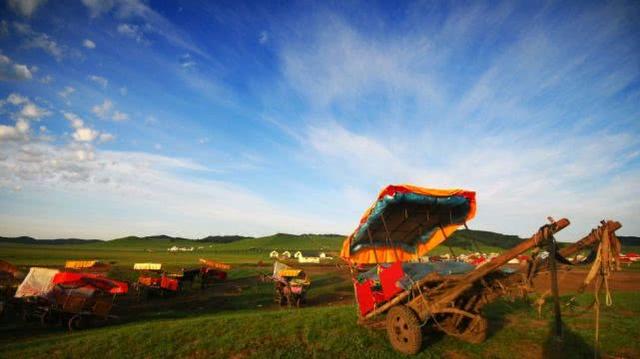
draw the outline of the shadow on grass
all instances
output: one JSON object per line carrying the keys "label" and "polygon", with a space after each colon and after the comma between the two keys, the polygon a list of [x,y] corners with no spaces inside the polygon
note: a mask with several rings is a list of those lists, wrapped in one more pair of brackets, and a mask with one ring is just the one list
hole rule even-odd
{"label": "shadow on grass", "polygon": [[488,319],[489,323],[487,338],[488,340],[490,338],[505,327],[507,322],[506,318],[509,315],[516,312],[524,312],[531,311],[530,303],[526,300],[522,299],[518,299],[514,301],[499,300],[486,306],[483,311],[483,315]]}
{"label": "shadow on grass", "polygon": [[562,334],[560,338],[556,337],[554,322],[552,319],[549,326],[549,333],[543,345],[543,358],[583,358],[600,357],[600,353],[595,351],[594,346],[588,343],[579,335],[570,329],[562,322]]}

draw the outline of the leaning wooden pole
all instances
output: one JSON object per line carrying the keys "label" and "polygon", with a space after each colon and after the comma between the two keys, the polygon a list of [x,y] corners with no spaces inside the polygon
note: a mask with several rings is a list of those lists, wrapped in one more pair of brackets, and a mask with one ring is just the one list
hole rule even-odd
{"label": "leaning wooden pole", "polygon": [[556,222],[553,222],[542,227],[530,238],[526,240],[499,256],[494,258],[486,264],[471,272],[461,279],[459,283],[444,295],[437,299],[439,303],[444,304],[451,303],[460,295],[474,284],[478,280],[495,270],[504,265],[510,260],[516,257],[529,249],[547,244],[554,234],[567,227],[570,223],[568,219],[564,218]]}
{"label": "leaning wooden pole", "polygon": [[599,242],[602,234],[602,230],[606,230],[610,233],[613,233],[622,227],[621,223],[617,221],[607,220],[609,221],[603,221],[601,225],[593,229],[589,234],[578,241],[566,247],[559,250],[559,254],[565,257],[570,256],[582,250],[587,248],[591,248],[595,243]]}
{"label": "leaning wooden pole", "polygon": [[[438,305],[450,303],[454,300],[461,294],[472,286],[475,282],[508,262],[522,253],[534,247],[546,244],[551,238],[553,234],[567,227],[570,223],[568,219],[563,219],[546,225],[540,228],[537,233],[527,240],[524,241],[503,254],[493,259],[486,264],[476,269],[460,279],[459,284],[447,291],[446,294],[438,299]],[[398,295],[388,302],[370,312],[359,320],[363,322],[384,312],[393,306],[401,302],[410,295],[411,291],[406,291]],[[418,281],[413,285],[413,289],[419,288],[433,278],[430,275]]]}

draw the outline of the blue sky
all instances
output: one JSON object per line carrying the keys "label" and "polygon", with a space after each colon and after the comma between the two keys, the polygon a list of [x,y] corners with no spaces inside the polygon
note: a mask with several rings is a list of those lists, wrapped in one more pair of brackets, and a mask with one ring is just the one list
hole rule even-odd
{"label": "blue sky", "polygon": [[637,2],[486,2],[418,2],[399,5],[373,2],[186,2],[8,0],[1,5],[0,54],[0,235],[31,235],[39,237],[112,238],[125,235],[165,234],[199,237],[211,234],[348,233],[355,227],[362,212],[386,183],[408,183],[437,188],[462,188],[478,191],[478,215],[470,227],[528,236],[550,216],[571,218],[573,224],[560,238],[568,241],[586,233],[602,219],[619,219],[624,226],[620,233],[640,235],[640,7]]}

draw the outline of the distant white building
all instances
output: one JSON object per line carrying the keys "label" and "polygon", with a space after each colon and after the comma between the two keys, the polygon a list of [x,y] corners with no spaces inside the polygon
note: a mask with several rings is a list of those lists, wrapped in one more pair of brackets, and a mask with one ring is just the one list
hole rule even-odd
{"label": "distant white building", "polygon": [[279,253],[275,250],[274,249],[271,253],[270,251],[269,257],[272,258],[277,258],[279,257]]}
{"label": "distant white building", "polygon": [[298,262],[301,263],[314,263],[319,264],[320,262],[320,258],[318,257],[307,257],[302,256],[298,257]]}
{"label": "distant white building", "polygon": [[285,251],[281,253],[281,256],[284,258],[291,258],[291,253],[289,251]]}
{"label": "distant white building", "polygon": [[168,248],[167,251],[172,252],[189,252],[194,251],[194,247],[180,247],[175,246]]}

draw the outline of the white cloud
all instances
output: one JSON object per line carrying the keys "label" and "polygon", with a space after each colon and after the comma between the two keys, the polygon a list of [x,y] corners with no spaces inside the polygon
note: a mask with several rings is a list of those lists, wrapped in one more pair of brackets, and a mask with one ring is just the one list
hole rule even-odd
{"label": "white cloud", "polygon": [[74,140],[82,142],[90,142],[94,140],[99,134],[98,132],[90,128],[79,128],[74,132],[72,136]]}
{"label": "white cloud", "polygon": [[117,121],[125,121],[129,119],[129,115],[125,113],[118,111],[114,111],[113,115],[112,116],[112,120]]}
{"label": "white cloud", "polygon": [[[410,33],[373,35],[330,14],[318,17],[325,25],[312,27],[298,38],[283,31],[284,40],[280,52],[285,92],[265,93],[268,99],[277,103],[274,97],[286,97],[291,90],[306,101],[306,116],[288,113],[278,116],[265,115],[265,119],[301,145],[295,148],[296,162],[309,168],[334,186],[338,183],[344,188],[344,196],[362,201],[346,216],[356,218],[382,186],[391,183],[412,183],[438,188],[466,188],[478,191],[479,215],[470,226],[527,236],[549,216],[570,218],[574,224],[561,236],[565,238],[587,232],[603,218],[622,220],[629,235],[640,230],[632,214],[639,211],[637,180],[640,176],[636,158],[640,144],[637,134],[637,109],[626,108],[623,101],[612,101],[621,107],[608,105],[614,93],[619,97],[640,72],[627,64],[637,46],[627,46],[628,37],[618,36],[619,23],[607,16],[591,14],[559,29],[542,29],[538,26],[526,26],[506,45],[477,60],[469,59],[469,51],[484,51],[495,44],[495,34],[480,30],[486,23],[500,32],[504,15],[475,11],[452,11],[444,25]],[[596,125],[587,123],[581,131],[576,117],[597,116]],[[575,28],[584,29],[585,42],[572,40]],[[354,192],[353,187],[370,194],[367,198]],[[418,16],[412,26],[428,23]],[[584,23],[597,18],[602,24]],[[577,109],[580,114],[569,113],[568,108]],[[304,23],[316,24],[305,17]],[[460,63],[466,66],[460,75]]]}
{"label": "white cloud", "polygon": [[105,99],[102,104],[97,105],[93,106],[92,111],[96,116],[103,119],[107,119],[109,118],[114,121],[127,121],[130,117],[128,114],[118,110],[115,110],[113,103],[109,99]]}
{"label": "white cloud", "polygon": [[25,41],[22,45],[26,48],[37,48],[41,49],[52,56],[59,61],[63,58],[64,54],[62,47],[48,35],[47,34],[38,32],[33,30],[29,24],[14,22],[13,25],[18,33],[25,37]]}
{"label": "white cloud", "polygon": [[66,120],[67,119],[71,124],[71,125],[74,129],[78,129],[83,127],[84,126],[84,122],[80,117],[73,113],[68,112],[64,112],[63,114]]}
{"label": "white cloud", "polygon": [[43,5],[48,0],[8,0],[8,4],[11,9],[17,13],[26,17],[30,17],[37,9],[39,7]]}
{"label": "white cloud", "polygon": [[136,40],[136,42],[141,43],[145,42],[144,34],[140,26],[131,24],[119,24],[117,27],[117,31],[122,35]]}
{"label": "white cloud", "polygon": [[430,67],[433,57],[426,35],[388,39],[367,38],[364,33],[358,32],[343,21],[333,16],[327,16],[326,21],[312,23],[310,27],[314,29],[311,35],[300,40],[287,41],[280,55],[287,81],[295,90],[304,95],[313,106],[342,105],[352,103],[354,99],[377,93],[383,96],[413,96],[420,103],[434,105],[441,101],[441,92],[434,87],[435,80]]}
{"label": "white cloud", "polygon": [[[58,218],[58,223],[48,222],[48,216],[39,214],[40,209],[52,207],[42,206],[28,217],[12,217],[11,221],[3,214],[0,221],[12,224],[4,230],[11,233],[18,231],[25,235],[25,228],[46,228],[47,236],[63,235],[67,233],[80,236],[112,238],[125,232],[143,234],[156,231],[181,234],[192,237],[204,236],[212,230],[223,233],[268,234],[279,231],[296,232],[317,232],[328,225],[328,221],[274,205],[257,193],[238,185],[221,181],[184,177],[178,173],[185,168],[194,171],[208,171],[206,167],[187,159],[169,157],[139,152],[99,151],[84,142],[58,146],[42,142],[35,142],[27,145],[1,144],[1,153],[7,153],[7,158],[0,161],[0,188],[13,190],[18,186],[31,189],[39,189],[48,194],[63,195],[81,210],[94,201],[105,204],[98,211],[105,216],[88,231],[80,229],[77,223],[88,217]],[[109,213],[114,208],[126,208],[135,220],[125,227],[112,225]],[[171,225],[163,224],[167,218],[172,218]],[[48,203],[52,198],[46,196],[40,199]],[[27,230],[28,234],[43,235]],[[246,223],[253,223],[248,229]]]}
{"label": "white cloud", "polygon": [[50,115],[50,111],[43,109],[39,107],[33,103],[26,103],[20,112],[20,116],[31,120],[36,120],[48,115]]}
{"label": "white cloud", "polygon": [[44,84],[49,84],[53,82],[53,77],[51,75],[47,75],[40,78],[40,82]]}
{"label": "white cloud", "polygon": [[191,55],[187,53],[187,54],[182,55],[179,60],[180,64],[180,65],[183,69],[188,70],[193,68],[196,66],[196,62],[193,59]]}
{"label": "white cloud", "polygon": [[101,87],[106,88],[108,85],[108,79],[105,78],[100,76],[95,75],[91,75],[87,77],[89,78],[88,79],[100,85]]}
{"label": "white cloud", "polygon": [[29,140],[30,137],[31,121],[38,121],[43,117],[50,115],[49,111],[39,107],[28,98],[12,92],[5,100],[0,101],[0,107],[9,104],[17,109],[13,112],[8,111],[10,115],[15,121],[15,125],[0,125],[0,141],[17,141],[21,142]]}
{"label": "white cloud", "polygon": [[99,142],[102,143],[112,141],[116,138],[111,134],[107,133],[101,133],[99,137]]}
{"label": "white cloud", "polygon": [[74,130],[72,137],[75,141],[82,142],[91,142],[100,136],[101,143],[103,139],[102,135],[105,135],[108,139],[109,134],[100,134],[100,132],[90,128],[91,127],[86,126],[84,122],[80,117],[73,113],[68,112],[64,112],[63,114],[65,118],[70,122],[71,126]]}
{"label": "white cloud", "polygon": [[134,39],[138,42],[145,43],[144,33],[154,33],[164,38],[168,43],[172,45],[190,52],[195,53],[204,58],[211,59],[210,55],[196,46],[187,34],[166,18],[154,10],[143,1],[135,0],[110,0],[106,1],[88,0],[82,0],[83,4],[88,8],[92,17],[96,17],[108,12],[113,11],[114,17],[123,21],[131,21],[142,24],[138,25],[127,23],[122,23],[117,27],[117,31],[121,34]]}
{"label": "white cloud", "polygon": [[62,91],[58,92],[58,95],[66,99],[72,94],[76,91],[74,87],[70,86],[66,86]]}
{"label": "white cloud", "polygon": [[28,80],[32,79],[32,73],[26,65],[14,63],[10,58],[4,55],[0,54],[0,80],[6,81],[9,80]]}
{"label": "white cloud", "polygon": [[109,12],[113,8],[114,4],[114,0],[82,0],[82,3],[89,9],[91,17],[96,17],[101,15],[101,14]]}
{"label": "white cloud", "polygon": [[0,125],[0,142],[10,140],[17,140],[26,139],[28,135],[29,129],[30,127],[28,121],[23,119],[19,119],[14,126]]}
{"label": "white cloud", "polygon": [[15,93],[11,93],[7,98],[7,102],[8,102],[15,106],[25,103],[29,102],[29,100],[28,98]]}
{"label": "white cloud", "polygon": [[3,37],[8,35],[9,33],[9,25],[7,21],[5,20],[1,20],[0,23],[0,37]]}
{"label": "white cloud", "polygon": [[92,108],[92,112],[97,116],[101,118],[107,118],[112,109],[113,105],[113,104],[110,100],[106,99],[105,99],[102,104],[98,105],[96,105]]}
{"label": "white cloud", "polygon": [[83,44],[84,47],[88,49],[95,49],[96,45],[94,44],[96,43],[89,39],[84,39],[82,44]]}

